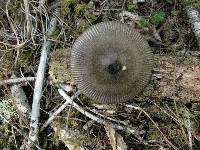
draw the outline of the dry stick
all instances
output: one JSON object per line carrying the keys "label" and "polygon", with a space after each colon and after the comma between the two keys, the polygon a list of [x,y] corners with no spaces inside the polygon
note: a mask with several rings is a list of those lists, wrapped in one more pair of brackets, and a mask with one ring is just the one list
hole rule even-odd
{"label": "dry stick", "polygon": [[28,0],[23,0],[25,9],[25,15],[27,23],[26,24],[27,28],[26,26],[27,30],[27,37],[30,37],[32,28],[31,18],[29,16],[30,12],[29,7]]}
{"label": "dry stick", "polygon": [[59,89],[58,90],[58,91],[62,97],[67,101],[65,102],[71,105],[71,106],[84,115],[89,118],[101,124],[106,125],[110,124],[112,127],[118,130],[126,130],[135,135],[136,135],[137,138],[138,136],[138,131],[134,129],[130,128],[125,128],[127,127],[119,125],[112,123],[106,121],[106,120],[99,118],[96,116],[86,111],[80,106],[71,99],[64,91],[65,90]]}
{"label": "dry stick", "polygon": [[123,121],[117,120],[107,116],[103,116],[105,115],[98,113],[95,109],[90,111],[92,112],[99,116],[111,121],[123,124],[123,125],[127,125],[127,123]]}
{"label": "dry stick", "polygon": [[18,84],[16,83],[28,82],[33,81],[37,78],[33,77],[23,77],[21,78],[17,78],[11,79],[0,81],[0,85],[9,84]]}
{"label": "dry stick", "polygon": [[187,125],[186,123],[187,128],[186,126],[188,133],[188,138],[189,142],[190,150],[193,150],[193,145],[192,141],[193,143],[192,136],[191,122],[189,118],[187,120]]}
{"label": "dry stick", "polygon": [[199,48],[200,48],[200,14],[194,7],[190,6],[186,7],[188,17],[190,18],[190,21],[193,26],[195,34],[195,36],[196,36]]}
{"label": "dry stick", "polygon": [[[44,77],[46,69],[47,59],[48,59],[47,55],[52,43],[50,41],[46,41],[46,39],[44,39],[44,44],[43,42],[42,50],[40,58],[40,62],[39,64],[37,73],[36,78],[34,91],[33,95],[33,99],[31,116],[30,129],[29,133],[29,137],[32,141],[37,142],[38,142],[38,137],[39,125],[38,127],[40,112],[40,100],[42,96],[42,92],[44,81]],[[50,21],[49,24],[50,25],[47,32],[48,34],[49,35],[50,35],[55,31],[57,23],[57,19],[56,17],[58,14],[58,9],[56,9],[53,17]],[[30,141],[29,144],[31,144]]]}
{"label": "dry stick", "polygon": [[126,107],[136,109],[134,110],[138,110],[142,112],[148,117],[158,130],[160,132],[164,139],[173,149],[178,150],[178,148],[171,143],[160,129],[157,124],[149,115],[149,114],[140,107],[131,105],[126,105]]}
{"label": "dry stick", "polygon": [[142,3],[146,1],[147,0],[133,0],[133,4]]}

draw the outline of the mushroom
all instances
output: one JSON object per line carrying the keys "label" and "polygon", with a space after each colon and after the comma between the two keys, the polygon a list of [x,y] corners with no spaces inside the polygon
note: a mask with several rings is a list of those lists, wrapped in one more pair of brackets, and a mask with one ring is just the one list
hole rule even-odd
{"label": "mushroom", "polygon": [[114,21],[106,21],[92,26],[82,33],[75,42],[72,48],[71,61],[71,71],[72,75],[75,80],[80,91],[88,97],[101,103],[117,103],[124,102],[133,98],[141,92],[148,82],[151,76],[153,63],[152,53],[148,44],[140,34],[134,30],[131,26]]}

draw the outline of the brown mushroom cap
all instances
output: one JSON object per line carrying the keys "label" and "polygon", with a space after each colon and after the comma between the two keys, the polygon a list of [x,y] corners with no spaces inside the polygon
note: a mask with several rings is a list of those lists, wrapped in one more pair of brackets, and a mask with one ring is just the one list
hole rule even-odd
{"label": "brown mushroom cap", "polygon": [[152,66],[153,63],[152,54],[147,42],[143,38],[139,33],[135,31],[132,27],[122,23],[113,21],[109,21],[107,22],[103,22],[92,26],[84,32],[80,36],[75,42],[72,48],[71,65],[71,71],[80,91],[87,96],[101,103],[116,103],[123,102],[135,97],[145,86],[148,82],[151,76]]}

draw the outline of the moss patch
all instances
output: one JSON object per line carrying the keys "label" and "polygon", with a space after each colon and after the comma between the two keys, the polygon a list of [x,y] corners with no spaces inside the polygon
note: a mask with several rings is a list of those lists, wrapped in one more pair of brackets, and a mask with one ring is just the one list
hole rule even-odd
{"label": "moss patch", "polygon": [[196,8],[200,11],[200,1],[198,0],[181,0],[182,3],[187,6],[190,5],[191,5]]}

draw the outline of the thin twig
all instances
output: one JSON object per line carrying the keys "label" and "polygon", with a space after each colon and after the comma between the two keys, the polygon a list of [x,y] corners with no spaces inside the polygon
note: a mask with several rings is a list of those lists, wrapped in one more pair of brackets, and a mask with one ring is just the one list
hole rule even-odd
{"label": "thin twig", "polygon": [[133,0],[133,4],[142,3],[146,1],[147,0]]}
{"label": "thin twig", "polygon": [[0,81],[0,85],[9,84],[14,84],[26,82],[30,82],[35,80],[35,77],[23,77],[21,78],[17,78],[11,79]]}
{"label": "thin twig", "polygon": [[100,124],[106,125],[109,124],[114,128],[118,130],[125,130],[133,134],[137,137],[138,137],[138,133],[139,133],[138,131],[132,128],[128,128],[124,126],[119,125],[114,123],[111,123],[107,121],[92,114],[86,111],[80,106],[71,99],[64,91],[65,90],[59,89],[58,90],[58,91],[63,98],[65,99],[67,104],[69,104],[78,111],[87,117],[99,123]]}
{"label": "thin twig", "polygon": [[188,134],[188,138],[189,142],[190,150],[193,150],[193,144],[192,135],[191,122],[189,118],[187,120],[187,125],[186,123]]}
{"label": "thin twig", "polygon": [[110,117],[104,115],[100,113],[97,113],[99,112],[95,110],[97,109],[94,109],[90,111],[92,112],[99,116],[111,121],[123,124],[123,125],[127,125],[127,122],[114,119]]}
{"label": "thin twig", "polygon": [[25,9],[25,15],[27,23],[26,22],[27,33],[27,37],[30,37],[32,28],[31,18],[29,16],[30,13],[28,0],[23,0]]}

